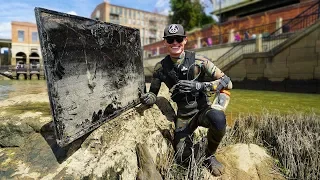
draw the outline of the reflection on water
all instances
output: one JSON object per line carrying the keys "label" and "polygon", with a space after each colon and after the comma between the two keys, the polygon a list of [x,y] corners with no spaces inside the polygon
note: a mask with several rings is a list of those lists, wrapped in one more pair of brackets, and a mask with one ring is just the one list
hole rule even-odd
{"label": "reflection on water", "polygon": [[39,94],[37,93],[47,92],[47,88],[46,81],[44,80],[0,80],[0,101],[13,97],[18,96],[25,94]]}

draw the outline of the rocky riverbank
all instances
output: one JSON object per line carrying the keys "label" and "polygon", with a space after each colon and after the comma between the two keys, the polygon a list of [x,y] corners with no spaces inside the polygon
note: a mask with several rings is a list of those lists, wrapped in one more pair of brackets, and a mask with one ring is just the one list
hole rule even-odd
{"label": "rocky riverbank", "polygon": [[[97,129],[64,148],[59,147],[55,142],[52,119],[50,112],[48,98],[46,93],[14,97],[0,102],[0,179],[116,179],[123,179],[127,180],[140,179],[172,179],[174,164],[172,160],[173,154],[172,141],[173,137],[175,105],[169,99],[168,89],[162,87],[157,104],[150,108],[141,105],[127,111],[118,117],[104,124]],[[274,174],[273,160],[262,147],[252,144],[236,144],[220,148],[217,154],[218,159],[226,166],[226,173],[220,179],[283,179],[279,174]],[[206,169],[201,167],[201,174],[193,179],[214,179]],[[38,107],[39,103],[45,109],[29,109],[25,111],[14,111],[16,107],[21,108],[27,106]],[[198,128],[197,136],[205,135],[205,129]]]}

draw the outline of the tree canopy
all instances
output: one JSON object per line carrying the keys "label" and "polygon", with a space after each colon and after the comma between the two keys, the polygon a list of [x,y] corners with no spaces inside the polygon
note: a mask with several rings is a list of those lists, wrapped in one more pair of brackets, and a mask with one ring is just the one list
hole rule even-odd
{"label": "tree canopy", "polygon": [[169,14],[169,22],[171,23],[175,23],[183,25],[186,30],[190,30],[196,27],[200,27],[206,24],[209,24],[214,22],[213,18],[209,15],[206,15],[205,11],[204,10],[204,5],[201,4],[200,0],[170,0],[171,11]]}

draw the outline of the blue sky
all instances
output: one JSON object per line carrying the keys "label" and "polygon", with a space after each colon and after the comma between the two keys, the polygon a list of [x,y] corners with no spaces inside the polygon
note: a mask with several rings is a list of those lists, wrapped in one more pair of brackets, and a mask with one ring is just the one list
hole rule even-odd
{"label": "blue sky", "polygon": [[[11,21],[17,21],[30,22],[35,23],[34,10],[35,7],[40,7],[58,11],[86,17],[90,17],[91,13],[97,5],[103,2],[103,0],[0,0],[0,38],[9,39],[11,38]],[[170,9],[169,0],[109,0],[110,3],[116,5],[152,12],[158,11],[156,12],[167,15]],[[205,12],[210,12],[211,5],[209,0],[202,0],[208,7]]]}

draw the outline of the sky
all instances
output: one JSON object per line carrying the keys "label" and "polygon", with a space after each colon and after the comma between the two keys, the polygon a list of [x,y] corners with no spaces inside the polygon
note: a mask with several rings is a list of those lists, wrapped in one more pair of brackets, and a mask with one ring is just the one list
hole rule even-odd
{"label": "sky", "polygon": [[[0,0],[0,39],[11,39],[11,21],[15,21],[30,22],[35,23],[34,8],[36,7],[40,7],[57,11],[71,14],[86,17],[90,17],[92,12],[98,4],[102,3],[105,0]],[[169,0],[109,0],[110,4],[131,8],[142,10],[150,12],[157,12],[161,14],[168,15],[170,8]],[[207,7],[205,10],[208,14],[212,8],[209,0],[201,0]]]}

